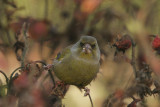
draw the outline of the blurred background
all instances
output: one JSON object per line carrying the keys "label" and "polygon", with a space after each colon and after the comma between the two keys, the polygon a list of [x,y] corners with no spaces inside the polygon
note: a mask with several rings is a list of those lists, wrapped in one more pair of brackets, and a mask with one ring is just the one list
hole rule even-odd
{"label": "blurred background", "polygon": [[[91,96],[95,107],[107,106],[103,104],[111,93],[117,92],[119,96],[134,83],[134,70],[130,61],[132,58],[132,48],[128,48],[125,53],[119,52],[115,55],[117,48],[113,46],[119,36],[121,37],[126,34],[128,34],[136,44],[135,51],[135,61],[137,69],[141,69],[142,62],[149,63],[154,72],[156,72],[159,76],[159,55],[156,56],[151,44],[154,38],[154,37],[148,35],[156,35],[160,34],[160,0],[1,0],[0,3],[0,69],[5,72],[8,77],[14,70],[21,65],[20,57],[24,51],[23,48],[27,46],[27,51],[24,57],[26,62],[41,60],[51,65],[54,58],[64,47],[77,42],[81,35],[88,35],[93,36],[97,39],[101,52],[101,67],[96,79],[89,85]],[[62,104],[66,107],[91,107],[90,102],[88,97],[84,97],[84,91],[81,92],[76,86],[70,86],[70,87],[66,94],[62,100]],[[146,104],[143,106],[147,107],[159,107],[160,105],[158,96],[151,95],[145,98]],[[132,98],[126,98],[123,106],[126,106],[132,102]],[[24,23],[28,24],[25,39],[23,38],[24,27]],[[1,84],[5,84],[4,76],[0,75]],[[150,86],[151,90],[155,88],[155,86]],[[142,104],[137,104],[138,107],[142,106]],[[153,78],[156,73],[153,73]]]}

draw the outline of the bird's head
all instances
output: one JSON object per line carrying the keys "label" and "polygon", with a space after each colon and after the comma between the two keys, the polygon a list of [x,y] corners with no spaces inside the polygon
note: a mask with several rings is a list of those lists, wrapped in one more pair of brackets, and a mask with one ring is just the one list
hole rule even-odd
{"label": "bird's head", "polygon": [[87,59],[97,59],[99,62],[100,57],[100,53],[96,38],[95,38],[91,36],[81,36],[80,40],[75,44],[73,45],[72,50],[73,54],[79,57]]}

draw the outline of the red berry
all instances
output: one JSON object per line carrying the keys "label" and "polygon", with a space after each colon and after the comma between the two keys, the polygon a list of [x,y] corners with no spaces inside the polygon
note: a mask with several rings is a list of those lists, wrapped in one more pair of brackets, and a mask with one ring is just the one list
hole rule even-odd
{"label": "red berry", "polygon": [[152,42],[152,48],[156,50],[160,50],[160,39],[157,35]]}
{"label": "red berry", "polygon": [[36,21],[30,25],[29,29],[29,33],[31,37],[32,38],[36,40],[37,39],[43,38],[43,37],[47,35],[48,31],[49,25],[46,21]]}
{"label": "red berry", "polygon": [[127,35],[123,36],[122,37],[118,39],[114,45],[117,49],[119,51],[121,51],[126,52],[124,51],[130,48],[132,43],[130,37]]}
{"label": "red berry", "polygon": [[130,48],[131,44],[131,41],[129,40],[124,40],[117,42],[117,48],[120,49],[125,50],[129,48]]}
{"label": "red berry", "polygon": [[26,72],[23,72],[22,74],[18,76],[18,78],[13,81],[14,86],[17,91],[23,90],[24,89],[28,87],[29,83],[29,79]]}

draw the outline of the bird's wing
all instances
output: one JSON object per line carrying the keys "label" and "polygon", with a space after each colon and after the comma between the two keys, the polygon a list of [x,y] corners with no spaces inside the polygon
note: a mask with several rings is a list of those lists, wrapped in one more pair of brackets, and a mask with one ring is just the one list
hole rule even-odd
{"label": "bird's wing", "polygon": [[59,61],[63,60],[62,59],[70,54],[71,54],[70,47],[71,49],[72,45],[65,48],[65,49],[58,53],[55,59]]}

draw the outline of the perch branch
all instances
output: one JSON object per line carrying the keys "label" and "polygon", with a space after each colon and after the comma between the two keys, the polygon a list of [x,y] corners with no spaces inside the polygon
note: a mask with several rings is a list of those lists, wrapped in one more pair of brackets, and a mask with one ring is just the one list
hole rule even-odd
{"label": "perch branch", "polygon": [[91,104],[91,107],[95,107],[93,105],[93,102],[90,94],[88,94]]}

